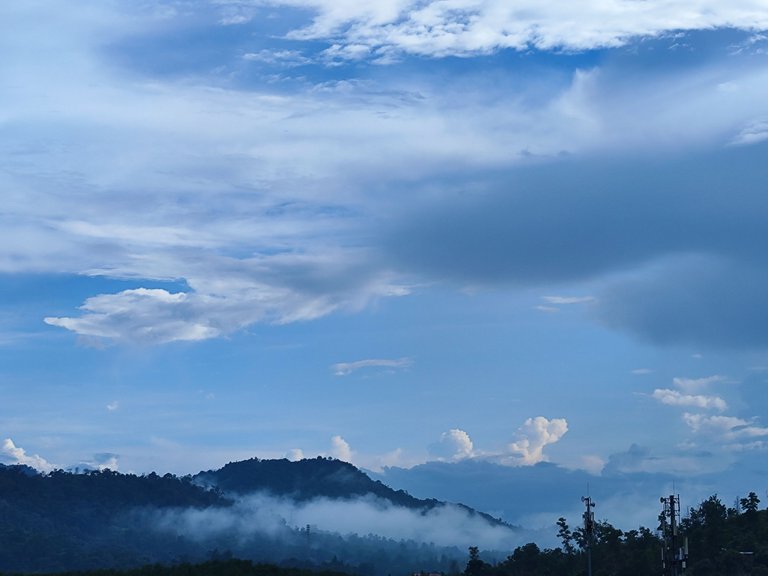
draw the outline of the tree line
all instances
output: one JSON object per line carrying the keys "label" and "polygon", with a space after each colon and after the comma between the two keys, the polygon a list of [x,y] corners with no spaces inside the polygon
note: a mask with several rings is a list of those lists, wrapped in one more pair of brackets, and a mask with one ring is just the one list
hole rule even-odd
{"label": "tree line", "polygon": [[[564,518],[558,518],[557,525],[561,547],[541,550],[534,542],[516,548],[504,561],[493,564],[483,561],[478,547],[470,547],[464,576],[583,576],[587,574],[587,553],[592,553],[593,576],[643,576],[662,575],[662,551],[664,543],[660,535],[664,517],[660,514],[660,525],[655,531],[642,527],[624,532],[605,521],[593,522],[591,542],[584,526],[571,529]],[[678,540],[683,543],[687,538],[688,557],[685,576],[768,576],[768,510],[759,510],[760,500],[755,492],[750,492],[746,498],[741,498],[734,507],[726,507],[715,494],[691,509],[679,521]]]}

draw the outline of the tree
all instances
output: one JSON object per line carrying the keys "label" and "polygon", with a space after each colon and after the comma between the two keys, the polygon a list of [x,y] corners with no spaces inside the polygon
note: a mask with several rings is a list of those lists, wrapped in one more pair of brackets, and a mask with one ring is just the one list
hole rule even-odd
{"label": "tree", "polygon": [[562,543],[562,549],[566,554],[571,555],[575,553],[574,539],[573,535],[568,526],[564,517],[560,517],[557,521],[557,525],[559,529],[557,534]]}
{"label": "tree", "polygon": [[744,512],[748,514],[752,513],[757,512],[760,501],[758,497],[755,492],[749,492],[748,497],[740,499],[739,503],[741,508]]}
{"label": "tree", "polygon": [[479,550],[477,546],[469,546],[469,559],[464,572],[465,576],[480,576],[485,573],[490,566],[479,557]]}

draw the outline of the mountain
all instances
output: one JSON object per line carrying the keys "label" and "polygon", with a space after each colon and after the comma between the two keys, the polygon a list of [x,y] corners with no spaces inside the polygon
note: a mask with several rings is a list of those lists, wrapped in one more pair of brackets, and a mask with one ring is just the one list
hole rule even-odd
{"label": "mountain", "polygon": [[0,572],[44,572],[106,568],[128,568],[157,562],[171,564],[232,556],[262,562],[272,562],[305,568],[342,570],[373,576],[394,571],[405,573],[423,570],[455,571],[470,544],[506,550],[518,536],[507,524],[466,507],[430,499],[419,500],[400,490],[394,490],[347,463],[323,458],[294,462],[283,460],[245,460],[187,477],[123,474],[108,470],[75,473],[58,470],[44,475],[22,466],[1,466],[0,476]]}
{"label": "mountain", "polygon": [[194,482],[205,487],[215,487],[223,492],[241,495],[257,492],[266,492],[278,496],[285,496],[300,501],[321,497],[336,499],[346,499],[368,495],[373,495],[397,505],[413,508],[433,507],[441,503],[434,499],[421,500],[413,497],[403,490],[394,490],[379,481],[374,481],[366,474],[351,464],[333,459],[319,457],[294,462],[285,459],[279,460],[261,460],[257,458],[227,464],[219,470],[202,472],[193,477]]}
{"label": "mountain", "polygon": [[417,499],[404,490],[395,490],[378,480],[373,480],[365,473],[351,464],[339,460],[317,456],[317,458],[298,461],[253,459],[230,463],[218,470],[202,472],[192,478],[195,483],[208,488],[215,488],[225,493],[232,493],[240,496],[256,492],[267,492],[275,496],[288,497],[299,502],[319,498],[342,499],[346,500],[368,496],[376,497],[393,505],[415,510],[428,511],[443,506],[458,506],[471,515],[481,517],[492,525],[512,527],[499,519],[460,503],[448,504],[433,498]]}

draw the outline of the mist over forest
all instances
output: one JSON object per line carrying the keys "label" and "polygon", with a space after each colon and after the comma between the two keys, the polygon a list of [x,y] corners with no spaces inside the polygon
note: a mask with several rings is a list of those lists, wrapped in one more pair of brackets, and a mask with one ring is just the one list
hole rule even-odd
{"label": "mist over forest", "polygon": [[297,462],[252,460],[228,464],[223,469],[180,478],[170,474],[137,476],[106,470],[75,473],[58,470],[44,475],[24,466],[0,466],[0,534],[5,545],[0,548],[0,572],[36,572],[106,568],[127,568],[152,563],[196,562],[230,557],[319,569],[340,569],[374,575],[395,571],[405,573],[425,569],[456,572],[465,560],[468,546],[479,545],[493,558],[503,558],[503,552],[523,543],[522,531],[463,505],[417,499],[372,480],[351,465],[337,460],[321,458]]}

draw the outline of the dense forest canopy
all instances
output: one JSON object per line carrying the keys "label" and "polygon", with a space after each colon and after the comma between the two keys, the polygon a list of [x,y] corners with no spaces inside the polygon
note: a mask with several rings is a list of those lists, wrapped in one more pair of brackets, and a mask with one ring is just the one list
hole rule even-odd
{"label": "dense forest canopy", "polygon": [[[645,527],[626,531],[616,528],[606,521],[594,522],[591,546],[582,526],[571,529],[563,517],[556,522],[562,547],[542,550],[533,542],[517,548],[505,560],[496,564],[483,561],[478,550],[471,547],[464,576],[574,576],[587,574],[587,554],[591,555],[594,576],[635,576],[664,574],[661,552],[664,546],[661,529],[667,520],[660,514],[660,528],[653,531]],[[688,509],[680,519],[676,539],[680,546],[687,547],[686,576],[768,576],[768,510],[759,510],[760,501],[755,492],[751,492],[733,507],[726,507],[715,494],[695,507]]]}

